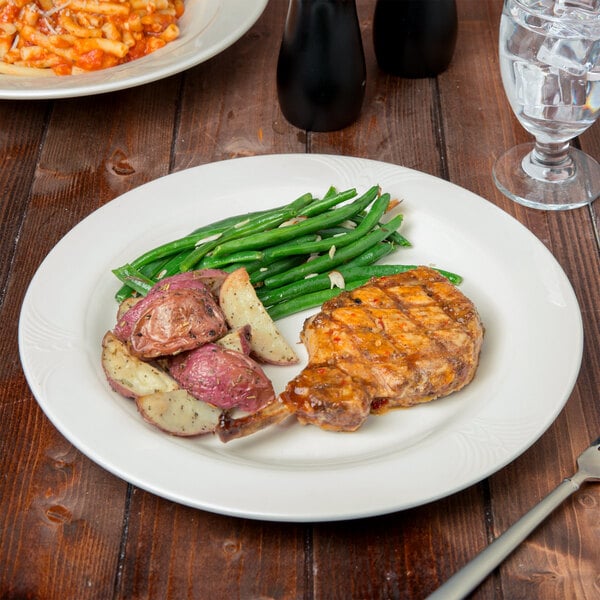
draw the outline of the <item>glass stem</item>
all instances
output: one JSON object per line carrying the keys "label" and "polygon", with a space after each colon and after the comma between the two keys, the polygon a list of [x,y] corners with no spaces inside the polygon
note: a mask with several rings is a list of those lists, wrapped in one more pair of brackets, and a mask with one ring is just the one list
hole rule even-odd
{"label": "glass stem", "polygon": [[552,143],[544,143],[536,140],[532,155],[532,160],[540,165],[549,166],[549,167],[562,165],[571,160],[569,153],[570,142]]}
{"label": "glass stem", "polygon": [[571,142],[549,143],[540,142],[536,140],[535,145],[530,154],[525,157],[522,164],[523,168],[527,174],[536,179],[542,181],[552,181],[556,182],[568,180],[575,174],[575,164],[569,152]]}

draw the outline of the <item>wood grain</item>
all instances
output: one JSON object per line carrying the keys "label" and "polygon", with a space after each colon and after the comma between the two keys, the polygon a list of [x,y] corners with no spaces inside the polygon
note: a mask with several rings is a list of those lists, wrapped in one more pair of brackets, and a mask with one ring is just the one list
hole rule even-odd
{"label": "wood grain", "polygon": [[[379,600],[424,598],[572,472],[579,452],[600,433],[598,393],[600,378],[600,244],[598,206],[561,213],[537,211],[514,205],[495,188],[491,174],[494,161],[506,148],[529,139],[510,111],[499,76],[497,49],[501,3],[497,0],[459,0],[459,38],[450,68],[436,79],[404,80],[384,74],[377,67],[371,41],[374,0],[357,0],[367,65],[367,91],[360,119],[343,131],[315,134],[298,130],[285,121],[278,107],[274,72],[287,9],[285,0],[272,0],[256,24],[234,45],[208,61],[185,72],[145,86],[92,97],[50,101],[0,101],[0,354],[4,359],[0,367],[0,593],[2,600],[217,598],[297,600]],[[22,373],[18,351],[18,317],[27,285],[41,261],[62,236],[93,211],[131,189],[169,173],[215,161],[262,154],[311,152],[366,157],[414,168],[459,184],[512,215],[540,239],[567,273],[580,304],[585,335],[582,369],[566,406],[549,430],[523,455],[486,480],[434,503],[389,515],[335,523],[269,523],[213,514],[173,503],[124,482],[90,461],[62,437],[35,402]],[[479,600],[594,598],[600,597],[599,488],[589,484],[571,498],[471,595]],[[576,143],[600,159],[600,130],[595,124]],[[514,301],[526,302],[527,290]]]}

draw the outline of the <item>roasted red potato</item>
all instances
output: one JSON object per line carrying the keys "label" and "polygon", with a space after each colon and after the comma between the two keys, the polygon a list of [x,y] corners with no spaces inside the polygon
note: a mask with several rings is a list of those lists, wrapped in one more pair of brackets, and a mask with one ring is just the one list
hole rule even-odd
{"label": "roasted red potato", "polygon": [[250,355],[251,349],[251,337],[252,335],[250,325],[245,325],[245,326],[234,329],[230,331],[216,342],[219,345],[223,348],[236,351],[246,355]]}
{"label": "roasted red potato", "polygon": [[143,299],[139,296],[132,296],[127,298],[120,303],[118,307],[117,314],[117,324],[132,307]]}
{"label": "roasted red potato", "polygon": [[221,286],[219,297],[219,303],[229,324],[232,328],[250,325],[252,334],[251,343],[252,354],[259,360],[263,362],[278,365],[288,365],[295,364],[300,360],[295,352],[285,339],[258,298],[245,269],[241,268],[230,273]]}
{"label": "roasted red potato", "polygon": [[136,398],[136,405],[138,410],[144,419],[161,430],[170,434],[182,437],[189,437],[214,432],[218,426],[222,411],[216,407],[195,398],[185,390],[180,389],[172,391],[158,392]]}
{"label": "roasted red potato", "polygon": [[126,344],[121,341],[111,332],[107,332],[103,338],[102,345],[101,363],[105,374],[110,385],[116,392],[128,398],[135,398],[157,392],[169,392],[179,388],[177,382],[166,372],[147,362],[141,360],[130,353]]}
{"label": "roasted red potato", "polygon": [[[245,270],[241,269],[232,274],[216,270],[195,271],[166,278],[155,285],[145,297],[128,299],[120,305],[115,330],[103,336],[102,365],[111,387],[123,396],[134,399],[139,412],[145,420],[163,431],[176,436],[193,436],[216,431],[224,410],[237,409],[250,414],[275,401],[275,394],[272,384],[252,355],[265,362],[276,364],[294,364],[298,358],[282,336],[258,299]],[[220,301],[226,308],[226,312],[219,306]]]}
{"label": "roasted red potato", "polygon": [[238,408],[244,411],[252,412],[274,400],[275,396],[272,384],[259,365],[248,356],[236,351],[226,349],[216,344],[207,344],[199,348],[173,358],[170,368],[170,373],[179,385],[195,397],[223,409]]}
{"label": "roasted red potato", "polygon": [[[151,288],[146,297],[161,292],[174,291],[178,289],[190,289],[205,288],[218,299],[218,295],[220,288],[228,273],[220,270],[212,269],[206,269],[181,273],[162,279]],[[123,322],[122,320],[126,313],[144,298],[140,296],[132,296],[122,301],[119,305],[117,315],[117,326],[115,329],[117,336],[124,341],[130,335],[132,323],[139,318],[141,308],[136,312],[131,312]]]}
{"label": "roasted red potato", "polygon": [[162,290],[149,294],[128,310],[115,327],[114,333],[120,339],[128,342],[133,354],[141,358],[154,358],[166,355],[172,355],[195,348],[204,343],[216,340],[224,335],[228,328],[224,315],[213,295],[203,286],[194,289],[186,288],[170,290]]}
{"label": "roasted red potato", "polygon": [[161,290],[172,290],[186,288],[195,288],[200,285],[206,287],[211,293],[217,297],[221,286],[229,273],[216,269],[204,269],[202,270],[190,271],[181,273],[159,280],[153,287],[149,293],[154,293]]}

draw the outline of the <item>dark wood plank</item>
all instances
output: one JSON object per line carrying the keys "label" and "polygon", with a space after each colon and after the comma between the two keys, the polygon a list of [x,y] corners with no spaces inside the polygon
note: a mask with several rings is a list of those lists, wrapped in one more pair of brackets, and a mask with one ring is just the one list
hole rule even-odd
{"label": "dark wood plank", "polygon": [[[0,486],[0,503],[4,507],[0,514],[0,595],[4,598],[61,598],[67,589],[79,598],[95,597],[98,589],[112,590],[121,538],[125,484],[85,458],[68,443],[42,413],[26,384],[19,363],[17,344],[17,327],[20,304],[13,299],[21,298],[29,277],[18,275],[28,270],[23,266],[26,249],[35,247],[35,240],[23,235],[17,251],[13,272],[7,292],[8,301],[2,306],[0,312],[3,334],[0,340],[0,351],[4,359],[0,377],[0,421],[3,433],[0,437],[0,455],[2,459]],[[84,410],[83,404],[73,410]]]}
{"label": "dark wood plank", "polygon": [[[1,419],[7,435],[1,436],[3,462],[2,501],[11,507],[10,515],[4,510],[0,554],[0,589],[3,597],[61,598],[67,589],[76,598],[110,597],[116,577],[125,511],[126,485],[84,457],[66,441],[42,414],[26,386],[19,368],[16,339],[18,313],[26,285],[44,256],[66,232],[94,209],[134,186],[167,173],[176,111],[176,95],[167,81],[155,85],[106,96],[55,102],[48,117],[47,133],[34,169],[30,165],[15,174],[19,181],[31,181],[26,198],[27,218],[12,238],[17,240],[6,293],[9,298],[0,315],[3,324],[2,353],[11,369],[3,369],[0,390]],[[29,115],[34,125],[36,114],[25,108],[15,123]],[[40,145],[34,140],[28,144],[28,152]]]}
{"label": "dark wood plank", "polygon": [[2,193],[2,200],[0,204],[0,229],[2,233],[0,238],[0,306],[5,296],[6,287],[21,227],[27,211],[29,192],[37,161],[37,153],[44,135],[49,104],[41,102],[27,103],[24,107],[15,101],[0,103],[0,121],[3,125],[0,131],[0,189]]}
{"label": "dark wood plank", "polygon": [[[78,598],[98,598],[98,590],[112,590],[118,561],[123,513],[124,484],[87,460],[66,441],[41,413],[22,384],[10,384],[2,389],[11,394],[12,403],[2,400],[1,422],[6,426],[2,451],[7,458],[3,462],[3,478],[0,496],[3,506],[10,506],[10,511],[3,511],[0,520],[0,588],[3,598],[64,598],[66,591]],[[31,451],[32,440],[36,440],[35,452]]]}
{"label": "dark wood plank", "polygon": [[[484,508],[485,500],[481,486],[474,486],[447,499],[414,509],[375,518],[314,526],[314,558],[317,566],[314,577],[315,598],[343,599],[349,597],[360,599],[423,598],[442,583],[455,564],[468,559],[467,548],[485,544],[486,538],[485,528],[478,525],[485,522]],[[418,486],[418,475],[414,483]]]}
{"label": "dark wood plank", "polygon": [[[178,98],[177,77],[145,86],[111,94],[56,102],[52,114],[47,140],[42,150],[33,190],[34,201],[39,203],[39,210],[47,209],[56,213],[59,207],[71,206],[70,214],[56,214],[56,230],[61,234],[93,210],[132,188],[169,173],[172,138],[174,134]],[[79,135],[71,135],[65,144],[60,131],[77,131]],[[47,225],[54,225],[55,221],[53,217]]]}
{"label": "dark wood plank", "polygon": [[278,107],[275,77],[278,53],[288,3],[271,2],[259,20],[245,36],[217,57],[192,69],[185,74],[178,134],[173,151],[174,171],[210,162],[261,154],[306,152],[306,136],[285,121]]}
{"label": "dark wood plank", "polygon": [[[307,135],[284,121],[276,101],[275,66],[288,2],[272,1],[258,23],[235,46],[192,70],[148,86],[96,97],[50,102],[0,102],[0,224],[0,320],[4,335],[0,337],[0,419],[4,433],[0,439],[0,598],[257,598],[419,598],[433,590],[573,470],[577,454],[600,430],[596,393],[600,371],[598,206],[565,213],[545,213],[520,207],[499,194],[491,178],[492,163],[505,149],[529,138],[510,112],[498,74],[497,35],[501,3],[496,0],[458,0],[460,27],[455,57],[448,71],[435,80],[403,81],[377,71],[370,38],[374,0],[357,0],[368,67],[367,95],[359,121],[341,132]],[[17,320],[26,285],[46,253],[73,226],[98,207],[130,189],[172,171],[240,156],[286,152],[318,152],[363,156],[412,167],[448,179],[481,195],[521,221],[551,250],[571,280],[582,308],[585,342],[582,370],[570,400],[550,430],[520,458],[485,482],[426,506],[378,518],[317,525],[264,523],[217,515],[177,505],[125,484],[85,458],[66,441],[41,412],[25,383],[17,354]],[[472,595],[476,598],[592,598],[598,596],[598,488],[589,485],[568,501]],[[583,148],[600,158],[600,137],[597,124],[578,140]]]}
{"label": "dark wood plank", "polygon": [[[478,86],[473,86],[473,74],[497,69],[497,34],[501,5],[493,2],[479,3],[467,1],[459,4],[463,12],[461,24],[464,35],[457,49],[477,59],[458,75],[458,85],[469,89],[473,97],[462,105],[462,128],[455,128],[447,137],[449,145],[461,149],[459,161],[452,158],[458,154],[449,150],[449,163],[452,180],[484,196],[521,220],[553,253],[573,283],[582,306],[592,306],[597,302],[599,278],[596,241],[590,233],[583,237],[576,232],[591,232],[589,211],[585,209],[564,213],[536,211],[514,204],[495,189],[491,176],[494,160],[507,149],[530,138],[511,114],[499,77],[477,76]],[[583,312],[586,344],[580,381],[591,380],[578,386],[558,420],[533,448],[490,480],[492,507],[492,536],[498,536],[573,470],[577,447],[582,450],[600,428],[597,411],[589,399],[589,391],[597,388],[598,316]],[[578,499],[572,499],[527,541],[501,568],[500,588],[505,597],[549,598],[594,597],[595,586],[592,566],[599,561],[598,549],[591,536],[581,535],[581,523],[589,524],[589,510],[576,510]],[[458,110],[457,100],[448,99],[447,80],[441,80],[442,104],[446,123]],[[574,569],[580,576],[573,576]]]}
{"label": "dark wood plank", "polygon": [[[305,566],[305,526],[271,524],[215,515],[172,504],[137,489],[133,495],[122,575],[117,597],[180,598],[249,598],[266,597],[292,599],[304,597]],[[274,77],[278,49],[286,7],[284,3],[275,2],[270,4],[261,18],[248,34],[220,55],[186,73],[181,91],[181,105],[171,165],[175,171],[215,161],[261,154],[305,151],[305,139],[293,132],[291,126],[280,119]]]}
{"label": "dark wood plank", "polygon": [[367,87],[360,117],[355,123],[340,131],[324,133],[309,133],[309,151],[314,153],[337,154],[370,158],[414,168],[439,176],[443,176],[443,164],[437,144],[438,112],[435,80],[429,79],[406,80],[384,74],[377,66],[372,43],[372,26],[374,2],[360,0],[357,4],[367,71]]}
{"label": "dark wood plank", "polygon": [[283,525],[222,516],[184,507],[137,490],[133,494],[127,544],[125,550],[125,565],[117,592],[119,598],[268,598],[295,599],[304,597],[305,526],[290,524]]}
{"label": "dark wood plank", "polygon": [[[423,597],[443,582],[453,571],[455,564],[468,561],[468,549],[484,547],[487,542],[485,489],[480,486],[474,486],[464,492],[424,507],[376,519],[333,525],[316,526],[314,536],[315,576],[315,597],[320,598],[364,598],[374,599]],[[447,179],[463,149],[454,148],[453,143],[462,143],[456,130],[464,134],[465,123],[472,117],[474,111],[460,105],[465,100],[457,77],[472,68],[478,58],[463,48],[459,37],[457,53],[449,70],[437,79],[404,80],[381,73],[376,64],[371,43],[372,3],[360,3],[363,37],[368,67],[368,90],[361,117],[357,123],[343,131],[324,134],[310,134],[310,147],[312,152],[337,152],[376,159],[418,169]],[[490,582],[479,597],[493,597]],[[446,102],[452,108],[445,110]]]}

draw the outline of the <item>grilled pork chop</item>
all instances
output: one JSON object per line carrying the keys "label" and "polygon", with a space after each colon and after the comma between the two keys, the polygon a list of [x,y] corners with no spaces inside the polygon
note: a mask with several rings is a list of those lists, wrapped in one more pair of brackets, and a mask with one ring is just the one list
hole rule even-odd
{"label": "grilled pork chop", "polygon": [[472,380],[477,368],[483,337],[483,328],[475,306],[457,288],[435,270],[425,267],[420,267],[401,274],[374,279],[353,291],[344,292],[324,304],[320,312],[305,321],[301,337],[309,353],[309,363],[300,374],[289,382],[278,401],[253,415],[237,420],[224,420],[219,435],[224,441],[245,435],[284,418],[293,412],[301,423],[309,423],[331,431],[353,431],[360,427],[371,413],[382,413],[394,407],[407,407],[445,396],[462,388]]}

